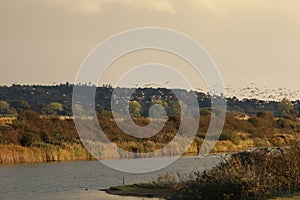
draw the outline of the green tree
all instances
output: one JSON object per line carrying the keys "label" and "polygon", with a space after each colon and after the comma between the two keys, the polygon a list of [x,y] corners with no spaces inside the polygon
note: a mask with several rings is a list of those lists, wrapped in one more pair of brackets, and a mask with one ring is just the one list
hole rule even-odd
{"label": "green tree", "polygon": [[112,112],[103,108],[101,105],[97,110],[98,110],[98,116],[103,117],[113,118],[112,117]]}
{"label": "green tree", "polygon": [[278,104],[278,111],[279,116],[285,117],[291,115],[296,115],[297,113],[295,106],[293,105],[291,101],[286,98],[282,99]]}
{"label": "green tree", "polygon": [[129,104],[129,112],[132,117],[140,117],[141,115],[141,104],[139,102],[135,101],[130,101]]}
{"label": "green tree", "polygon": [[80,115],[84,115],[85,112],[83,106],[79,104],[74,104],[73,107],[73,114]]}
{"label": "green tree", "polygon": [[155,104],[161,105],[162,106],[166,108],[167,108],[168,105],[166,101],[161,100],[157,100],[153,99],[152,101],[152,105]]}
{"label": "green tree", "polygon": [[169,116],[172,115],[179,115],[181,114],[180,103],[177,101],[176,101],[171,100],[167,102],[168,106],[167,108],[167,112]]}
{"label": "green tree", "polygon": [[42,114],[52,115],[56,115],[62,112],[63,110],[63,105],[60,103],[56,102],[52,102],[49,104],[47,104],[42,107]]}
{"label": "green tree", "polygon": [[16,114],[16,110],[13,108],[11,108],[9,104],[5,101],[0,101],[0,114],[3,115],[12,115]]}
{"label": "green tree", "polygon": [[48,105],[50,105],[51,109],[58,111],[63,111],[63,105],[60,103],[56,102],[52,102]]}
{"label": "green tree", "polygon": [[151,109],[151,116],[156,117],[154,118],[159,117],[160,117],[164,115],[168,106],[168,105],[165,101],[161,100],[152,100],[152,106],[158,105],[160,105],[152,108],[154,109]]}
{"label": "green tree", "polygon": [[17,101],[13,101],[11,104],[11,108],[12,107],[19,113],[23,112],[23,111],[31,109],[30,108],[30,106],[28,102],[23,100],[15,100]]}
{"label": "green tree", "polygon": [[187,104],[180,100],[179,102],[180,108],[180,112],[181,110],[182,114],[189,115],[190,117],[191,114]]}

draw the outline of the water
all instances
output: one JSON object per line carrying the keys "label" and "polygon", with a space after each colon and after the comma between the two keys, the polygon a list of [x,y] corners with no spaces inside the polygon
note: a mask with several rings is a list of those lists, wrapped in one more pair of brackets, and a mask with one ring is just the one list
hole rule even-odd
{"label": "water", "polygon": [[[143,174],[132,174],[116,171],[105,166],[98,161],[89,161],[67,162],[53,163],[31,164],[0,165],[0,200],[17,200],[22,199],[26,200],[53,199],[63,200],[68,199],[83,200],[106,199],[121,199],[114,197],[108,197],[105,193],[97,191],[100,189],[109,188],[109,187],[123,184],[123,176],[125,180],[125,184],[130,184],[142,182],[147,182],[156,180],[159,174],[166,172],[174,174],[178,173],[183,174],[187,174],[193,171],[206,169],[216,165],[219,161],[219,158],[215,156],[210,156],[203,159],[196,159],[191,157],[187,158],[181,158],[171,165],[166,168],[159,171]],[[118,161],[111,161],[121,163],[127,160],[120,160]]]}

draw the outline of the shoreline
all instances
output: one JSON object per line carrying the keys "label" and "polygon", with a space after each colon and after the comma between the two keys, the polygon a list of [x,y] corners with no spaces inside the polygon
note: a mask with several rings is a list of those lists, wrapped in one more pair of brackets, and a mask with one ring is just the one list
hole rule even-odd
{"label": "shoreline", "polygon": [[[161,190],[157,189],[150,191],[139,192],[135,191],[127,192],[115,190],[114,190],[110,188],[108,189],[102,189],[98,191],[105,193],[113,198],[114,198],[115,195],[116,199],[120,198],[135,198],[146,199],[144,198],[155,200],[168,200],[173,198],[171,196],[177,192],[175,190],[171,191],[172,190],[167,191],[169,194],[162,194],[162,192],[167,192],[165,191],[167,190]],[[266,199],[269,200],[291,200],[300,199],[300,191],[296,191],[296,192],[292,194],[288,194],[272,198]],[[127,187],[125,186],[117,186],[120,187]]]}
{"label": "shoreline", "polygon": [[[99,152],[100,158],[98,159],[94,158],[82,144],[74,143],[62,143],[61,145],[57,145],[45,143],[42,143],[35,146],[30,146],[26,147],[14,144],[0,144],[0,165],[6,164],[37,163],[58,162],[79,161],[102,160],[111,160],[157,158],[186,157],[198,157],[198,148],[192,143],[190,147],[186,151],[184,154],[177,154],[180,152],[173,152],[169,151],[164,154],[158,154],[151,157],[145,157],[142,152],[137,158],[128,156],[127,154],[118,154],[118,150],[113,148],[111,152],[103,151],[105,152]],[[258,138],[249,139],[241,140],[238,144],[234,144],[231,140],[219,140],[215,145],[211,151],[207,155],[217,155],[229,153],[234,153],[246,151],[250,151],[257,148],[268,148],[272,146],[270,142],[266,139]],[[280,147],[287,142],[284,140],[278,143]],[[111,148],[108,144],[107,148]]]}
{"label": "shoreline", "polygon": [[78,144],[69,144],[65,143],[60,146],[59,145],[45,144],[41,144],[40,146],[24,147],[19,145],[9,144],[0,144],[0,165],[5,164],[14,164],[29,163],[27,164],[36,163],[40,163],[55,162],[66,161],[89,160],[93,159],[89,153],[82,145]]}
{"label": "shoreline", "polygon": [[[150,189],[139,187],[139,184],[134,184],[132,185],[128,185],[113,187],[111,187],[107,189],[102,189],[98,191],[101,191],[107,193],[108,195],[124,197],[136,197],[154,199],[171,199],[171,196],[176,192],[175,190],[164,188],[166,189],[155,189],[155,190],[150,188]],[[125,188],[129,188],[128,191],[124,191],[123,189]],[[131,187],[132,189],[132,190],[130,189]]]}
{"label": "shoreline", "polygon": [[[12,165],[33,164],[38,164],[57,163],[71,162],[90,161],[99,161],[98,159],[92,158],[84,159],[86,158],[77,158],[79,159],[61,160],[52,160],[40,161],[20,162],[0,162],[0,166]],[[195,154],[183,154],[185,155],[171,156],[166,156],[158,157],[160,156],[154,157],[150,157],[132,158],[128,158],[110,159],[111,158],[102,159],[100,160],[111,161],[128,160],[139,159],[137,160],[144,159],[166,159],[171,158],[178,157],[178,159],[183,158],[202,158]],[[210,153],[204,156],[204,157],[215,156],[223,155],[241,152],[245,151],[249,151],[252,149],[250,148],[248,149],[237,151],[228,151],[224,152]]]}
{"label": "shoreline", "polygon": [[122,199],[127,200],[143,200],[147,199],[156,200],[164,200],[165,198],[150,197],[136,196],[128,196],[120,195],[110,194],[103,190],[99,190],[98,193],[99,191],[102,199],[102,197],[108,200],[124,200]]}
{"label": "shoreline", "polygon": [[[177,199],[201,197],[205,199],[213,199],[228,195],[229,199],[253,199],[253,197],[263,197],[268,200],[285,200],[300,199],[300,189],[296,179],[287,179],[287,173],[291,177],[299,176],[298,166],[292,166],[288,165],[286,169],[282,168],[285,164],[282,159],[289,163],[294,161],[295,157],[299,152],[299,146],[296,145],[286,149],[286,151],[278,151],[278,149],[258,149],[258,151],[242,152],[235,154],[228,160],[224,163],[218,165],[208,171],[200,171],[196,174],[196,178],[191,180],[185,179],[179,179],[179,181],[172,179],[172,175],[162,176],[166,179],[158,179],[158,182],[131,184],[133,185],[123,185],[111,187],[107,189],[101,190],[112,195],[145,197],[169,199]],[[254,182],[251,177],[257,173],[261,173]],[[266,183],[272,181],[275,188]],[[250,193],[254,187],[257,193]],[[285,185],[290,185],[288,191]],[[279,168],[283,170],[277,170]],[[279,173],[274,172],[279,171]]]}
{"label": "shoreline", "polygon": [[[83,162],[100,161],[96,159],[78,159],[76,160],[68,160],[54,161],[36,162],[29,162],[11,163],[0,163],[0,167],[2,166],[19,165],[44,164],[52,164],[59,163],[78,162]],[[165,157],[161,157],[143,158],[131,158],[113,159],[104,159],[102,160],[109,161],[116,161],[123,160],[142,159],[165,159],[172,158],[171,156],[167,157],[167,156]],[[222,155],[226,155],[232,153],[236,153],[234,152],[221,152],[217,153],[211,153],[206,155],[205,157],[216,156]],[[183,155],[178,158],[178,159],[183,158],[195,158],[193,159],[199,158],[201,158],[197,156],[188,154],[190,155]]]}
{"label": "shoreline", "polygon": [[[19,145],[11,144],[0,144],[0,165],[7,164],[20,164],[43,163],[54,162],[83,161],[98,160],[90,155],[88,151],[85,148],[85,147],[79,144],[65,144],[61,146],[48,144],[43,144],[40,146],[24,147]],[[244,144],[242,147],[237,145],[233,145],[231,141],[227,140],[225,141],[218,141],[217,145],[212,150],[208,155],[230,153],[238,152],[243,151],[247,151],[254,147],[252,142],[246,141],[242,141],[248,145]],[[150,158],[159,158],[182,157],[196,157],[198,156],[196,147],[192,149],[188,149],[188,151],[182,155],[158,155]],[[142,156],[138,158],[126,157],[127,156],[122,157],[121,155],[118,157],[104,157],[100,160],[109,160],[132,159],[140,159],[149,158]]]}

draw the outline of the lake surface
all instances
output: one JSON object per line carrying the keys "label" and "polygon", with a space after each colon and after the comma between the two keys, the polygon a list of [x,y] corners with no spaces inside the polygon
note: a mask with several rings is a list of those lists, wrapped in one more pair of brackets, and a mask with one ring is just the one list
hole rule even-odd
{"label": "lake surface", "polygon": [[[216,156],[209,156],[202,159],[191,157],[187,157],[181,158],[171,165],[159,171],[143,174],[132,174],[121,172],[108,168],[98,161],[89,161],[67,162],[52,163],[28,164],[0,165],[0,200],[17,200],[21,199],[32,200],[46,199],[71,200],[86,200],[107,199],[111,198],[102,193],[97,190],[102,189],[123,184],[123,176],[125,180],[125,184],[130,184],[144,182],[155,181],[160,174],[166,172],[174,174],[178,173],[183,174],[187,174],[193,171],[206,169],[215,166],[220,160],[220,158]],[[122,165],[122,162],[128,162],[128,160],[118,160],[110,162],[118,162]],[[169,158],[160,158],[164,160]]]}

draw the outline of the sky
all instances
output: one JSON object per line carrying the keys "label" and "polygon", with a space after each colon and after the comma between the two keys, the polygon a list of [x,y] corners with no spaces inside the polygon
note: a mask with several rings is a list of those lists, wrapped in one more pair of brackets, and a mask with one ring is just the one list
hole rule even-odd
{"label": "sky", "polygon": [[[144,27],[159,27],[172,29],[183,33],[193,38],[203,46],[217,65],[224,81],[225,87],[236,88],[246,87],[252,84],[256,87],[273,89],[280,88],[286,88],[290,90],[298,90],[300,69],[300,0],[187,0],[88,0],[31,0],[22,1],[14,0],[0,0],[0,7],[0,85],[9,85],[14,83],[27,84],[47,84],[73,82],[82,62],[93,48],[108,37],[130,29]],[[178,69],[193,74],[181,61],[164,53],[144,51],[136,53],[113,64],[111,71],[102,78],[104,82],[117,80],[117,74],[121,75],[121,71],[127,70],[126,65],[143,63],[152,61],[167,62],[171,65],[179,65]],[[190,75],[189,80],[200,87],[203,82]]]}

